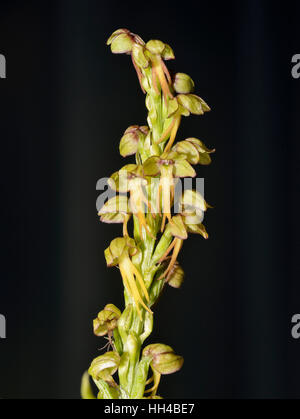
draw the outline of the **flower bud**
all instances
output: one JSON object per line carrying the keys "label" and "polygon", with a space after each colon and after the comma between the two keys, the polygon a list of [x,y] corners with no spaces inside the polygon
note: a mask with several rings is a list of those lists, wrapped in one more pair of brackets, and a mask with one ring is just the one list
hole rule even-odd
{"label": "flower bud", "polygon": [[152,362],[152,367],[158,372],[163,375],[166,375],[174,373],[181,369],[182,366],[184,361],[183,357],[177,355],[173,353],[167,353],[156,356]]}
{"label": "flower bud", "polygon": [[146,45],[147,50],[151,53],[156,55],[157,54],[161,55],[163,52],[165,48],[165,44],[162,41],[158,40],[151,40],[147,42]]}
{"label": "flower bud", "polygon": [[173,85],[173,86],[176,92],[182,94],[187,94],[193,92],[195,86],[193,81],[190,76],[184,73],[178,73],[175,75],[175,79]]}
{"label": "flower bud", "polygon": [[119,147],[119,150],[122,157],[125,157],[136,154],[136,153],[138,149],[138,140],[139,140],[138,136],[137,136],[132,133],[129,133],[124,135],[121,139]]}
{"label": "flower bud", "polygon": [[120,311],[117,307],[112,304],[109,304],[105,306],[105,308],[98,315],[98,317],[93,321],[94,333],[97,336],[103,336],[110,332],[112,332],[117,326],[119,317],[121,316],[121,312]]}
{"label": "flower bud", "polygon": [[120,361],[120,357],[118,353],[113,351],[111,351],[104,354],[100,356],[93,360],[88,372],[92,376],[95,381],[101,379],[107,382],[113,382],[112,376],[118,369]]}
{"label": "flower bud", "polygon": [[152,358],[151,367],[159,373],[164,375],[173,373],[177,371],[182,367],[183,363],[183,357],[176,355],[171,347],[163,344],[152,344],[143,349],[143,357],[147,357]]}
{"label": "flower bud", "polygon": [[180,288],[184,280],[184,272],[180,265],[176,262],[170,273],[168,281],[168,283],[171,287],[176,288]]}
{"label": "flower bud", "polygon": [[172,348],[170,346],[163,344],[158,343],[156,344],[151,344],[145,347],[143,351],[143,356],[153,358],[161,354],[165,353],[174,352]]}
{"label": "flower bud", "polygon": [[145,127],[147,126],[140,127],[136,125],[128,128],[127,129],[121,139],[119,148],[121,156],[126,157],[135,154],[138,150],[138,146],[139,140],[144,139],[148,131],[145,130],[149,127]]}

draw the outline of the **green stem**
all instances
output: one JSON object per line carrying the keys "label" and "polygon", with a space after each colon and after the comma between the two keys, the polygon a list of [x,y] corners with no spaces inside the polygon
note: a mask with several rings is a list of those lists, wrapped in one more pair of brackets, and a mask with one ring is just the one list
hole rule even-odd
{"label": "green stem", "polygon": [[[138,315],[134,304],[125,291],[125,302],[126,306],[125,311],[119,322],[119,335],[122,342],[123,353],[119,370],[120,385],[125,392],[126,397],[135,398],[143,398],[145,388],[150,362],[149,358],[140,360],[141,346],[145,339],[151,334],[153,326],[153,315],[140,308],[142,320]],[[154,219],[150,212],[147,216],[148,224],[154,237],[147,234],[143,227],[141,236],[139,225],[139,221],[136,216],[133,216],[134,226],[134,236],[135,240],[142,252],[142,257],[140,265],[136,267],[141,271],[146,287],[151,293],[151,305],[155,303],[164,285],[164,281],[153,281],[159,267],[155,265],[168,247],[172,237],[166,230],[156,247],[156,238],[159,231],[162,217],[157,215]],[[161,90],[157,93],[152,84],[152,75],[150,69],[145,69],[143,74],[148,80],[150,88],[147,90],[149,104],[154,107],[155,112],[149,111],[148,120],[152,133],[152,155],[161,154],[164,144],[156,145],[163,132],[167,115],[167,110]],[[156,198],[156,188],[149,196],[150,201],[155,202]],[[143,161],[146,157],[145,154],[141,149],[140,154]],[[133,307],[128,310],[129,304]],[[119,343],[119,350],[121,346]]]}
{"label": "green stem", "polygon": [[134,383],[131,394],[131,398],[134,399],[139,399],[143,398],[147,378],[150,364],[151,360],[151,358],[143,358],[139,363],[138,367],[137,368],[136,375]]}

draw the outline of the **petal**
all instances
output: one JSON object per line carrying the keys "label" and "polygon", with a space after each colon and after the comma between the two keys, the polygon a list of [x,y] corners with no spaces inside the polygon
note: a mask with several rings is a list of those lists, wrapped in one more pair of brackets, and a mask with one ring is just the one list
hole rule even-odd
{"label": "petal", "polygon": [[122,157],[125,157],[136,154],[138,150],[138,144],[139,138],[137,134],[135,133],[129,132],[122,137],[120,142],[119,149],[120,153]]}
{"label": "petal", "polygon": [[199,161],[199,152],[198,152],[196,147],[191,143],[187,141],[180,141],[175,145],[174,150],[180,154],[184,154],[186,157],[189,163],[193,164],[197,164]]}
{"label": "petal", "polygon": [[183,240],[187,239],[188,235],[187,236],[187,231],[182,219],[181,215],[173,216],[169,224],[170,228],[170,230],[173,236]]}
{"label": "petal", "polygon": [[209,149],[202,141],[198,139],[193,137],[190,137],[185,139],[185,141],[187,141],[195,146],[199,152],[200,153],[211,153],[215,152],[215,149]]}
{"label": "petal", "polygon": [[107,201],[100,210],[98,214],[99,215],[108,214],[112,214],[121,213],[125,214],[129,212],[128,204],[128,200],[127,196],[121,195],[117,195]]}
{"label": "petal", "polygon": [[159,158],[158,156],[154,156],[149,158],[144,162],[143,167],[144,175],[147,176],[157,176],[160,172],[160,168],[158,162],[159,162]]}
{"label": "petal", "polygon": [[198,234],[202,235],[205,239],[209,239],[207,238],[209,237],[205,227],[203,224],[199,224],[195,225],[188,225],[188,231],[191,233]]}
{"label": "petal", "polygon": [[174,167],[174,176],[177,177],[195,177],[196,175],[196,173],[194,169],[187,160],[175,160]]}
{"label": "petal", "polygon": [[123,29],[119,29],[113,32],[112,34],[108,39],[106,43],[108,45],[110,45],[115,37],[116,37],[121,34],[129,34],[130,32],[129,30],[122,28]]}
{"label": "petal", "polygon": [[211,162],[212,161],[210,155],[207,153],[200,153],[199,162],[199,164],[204,165],[209,165]]}
{"label": "petal", "polygon": [[121,33],[114,38],[111,43],[111,52],[115,54],[130,53],[132,49],[133,43],[132,37],[129,34],[125,33]]}

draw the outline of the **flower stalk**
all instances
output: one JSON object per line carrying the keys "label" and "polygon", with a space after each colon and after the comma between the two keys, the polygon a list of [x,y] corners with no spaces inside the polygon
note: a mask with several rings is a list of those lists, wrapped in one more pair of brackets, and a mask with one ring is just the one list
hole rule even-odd
{"label": "flower stalk", "polygon": [[[163,344],[151,344],[143,348],[144,341],[151,335],[155,313],[154,306],[166,284],[178,289],[183,282],[184,273],[178,262],[178,257],[189,232],[199,234],[206,239],[208,235],[202,222],[204,213],[209,206],[198,191],[187,190],[182,193],[179,200],[179,213],[175,214],[176,184],[182,178],[197,176],[193,165],[211,163],[210,155],[214,150],[209,149],[197,138],[189,138],[175,143],[182,117],[192,114],[201,115],[210,110],[205,101],[193,93],[195,82],[185,73],[176,73],[172,78],[164,61],[175,58],[172,48],[160,40],[151,40],[146,43],[137,35],[126,29],[119,29],[113,33],[107,42],[113,53],[130,55],[142,90],[146,96],[147,126],[130,126],[121,138],[119,149],[122,157],[135,156],[135,160],[110,176],[109,185],[117,194],[108,200],[99,211],[100,221],[107,223],[119,223],[123,225],[122,236],[115,238],[104,252],[108,267],[118,267],[124,287],[125,308],[122,312],[112,304],[107,304],[94,321],[94,334],[100,337],[107,336],[107,352],[94,359],[88,371],[83,377],[81,391],[83,399],[95,399],[89,375],[98,389],[97,399],[149,399],[162,398],[157,394],[161,376],[174,373],[183,366],[183,358],[175,354],[172,348]],[[131,222],[134,231],[131,235]]]}

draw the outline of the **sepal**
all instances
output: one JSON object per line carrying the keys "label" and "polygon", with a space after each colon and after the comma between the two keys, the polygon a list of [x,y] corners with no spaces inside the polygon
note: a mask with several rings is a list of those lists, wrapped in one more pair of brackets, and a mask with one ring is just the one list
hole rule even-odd
{"label": "sepal", "polygon": [[183,221],[181,215],[177,215],[177,216],[172,217],[171,221],[169,222],[170,230],[173,236],[183,240],[187,239],[188,235],[187,236],[187,231]]}
{"label": "sepal", "polygon": [[159,40],[151,40],[146,43],[146,47],[148,51],[152,54],[156,55],[160,55],[162,54],[164,50],[166,45],[161,41]]}
{"label": "sepal", "polygon": [[179,94],[177,97],[178,102],[189,112],[193,114],[200,115],[205,114],[203,113],[211,110],[204,100],[200,98],[200,97],[193,94]]}

